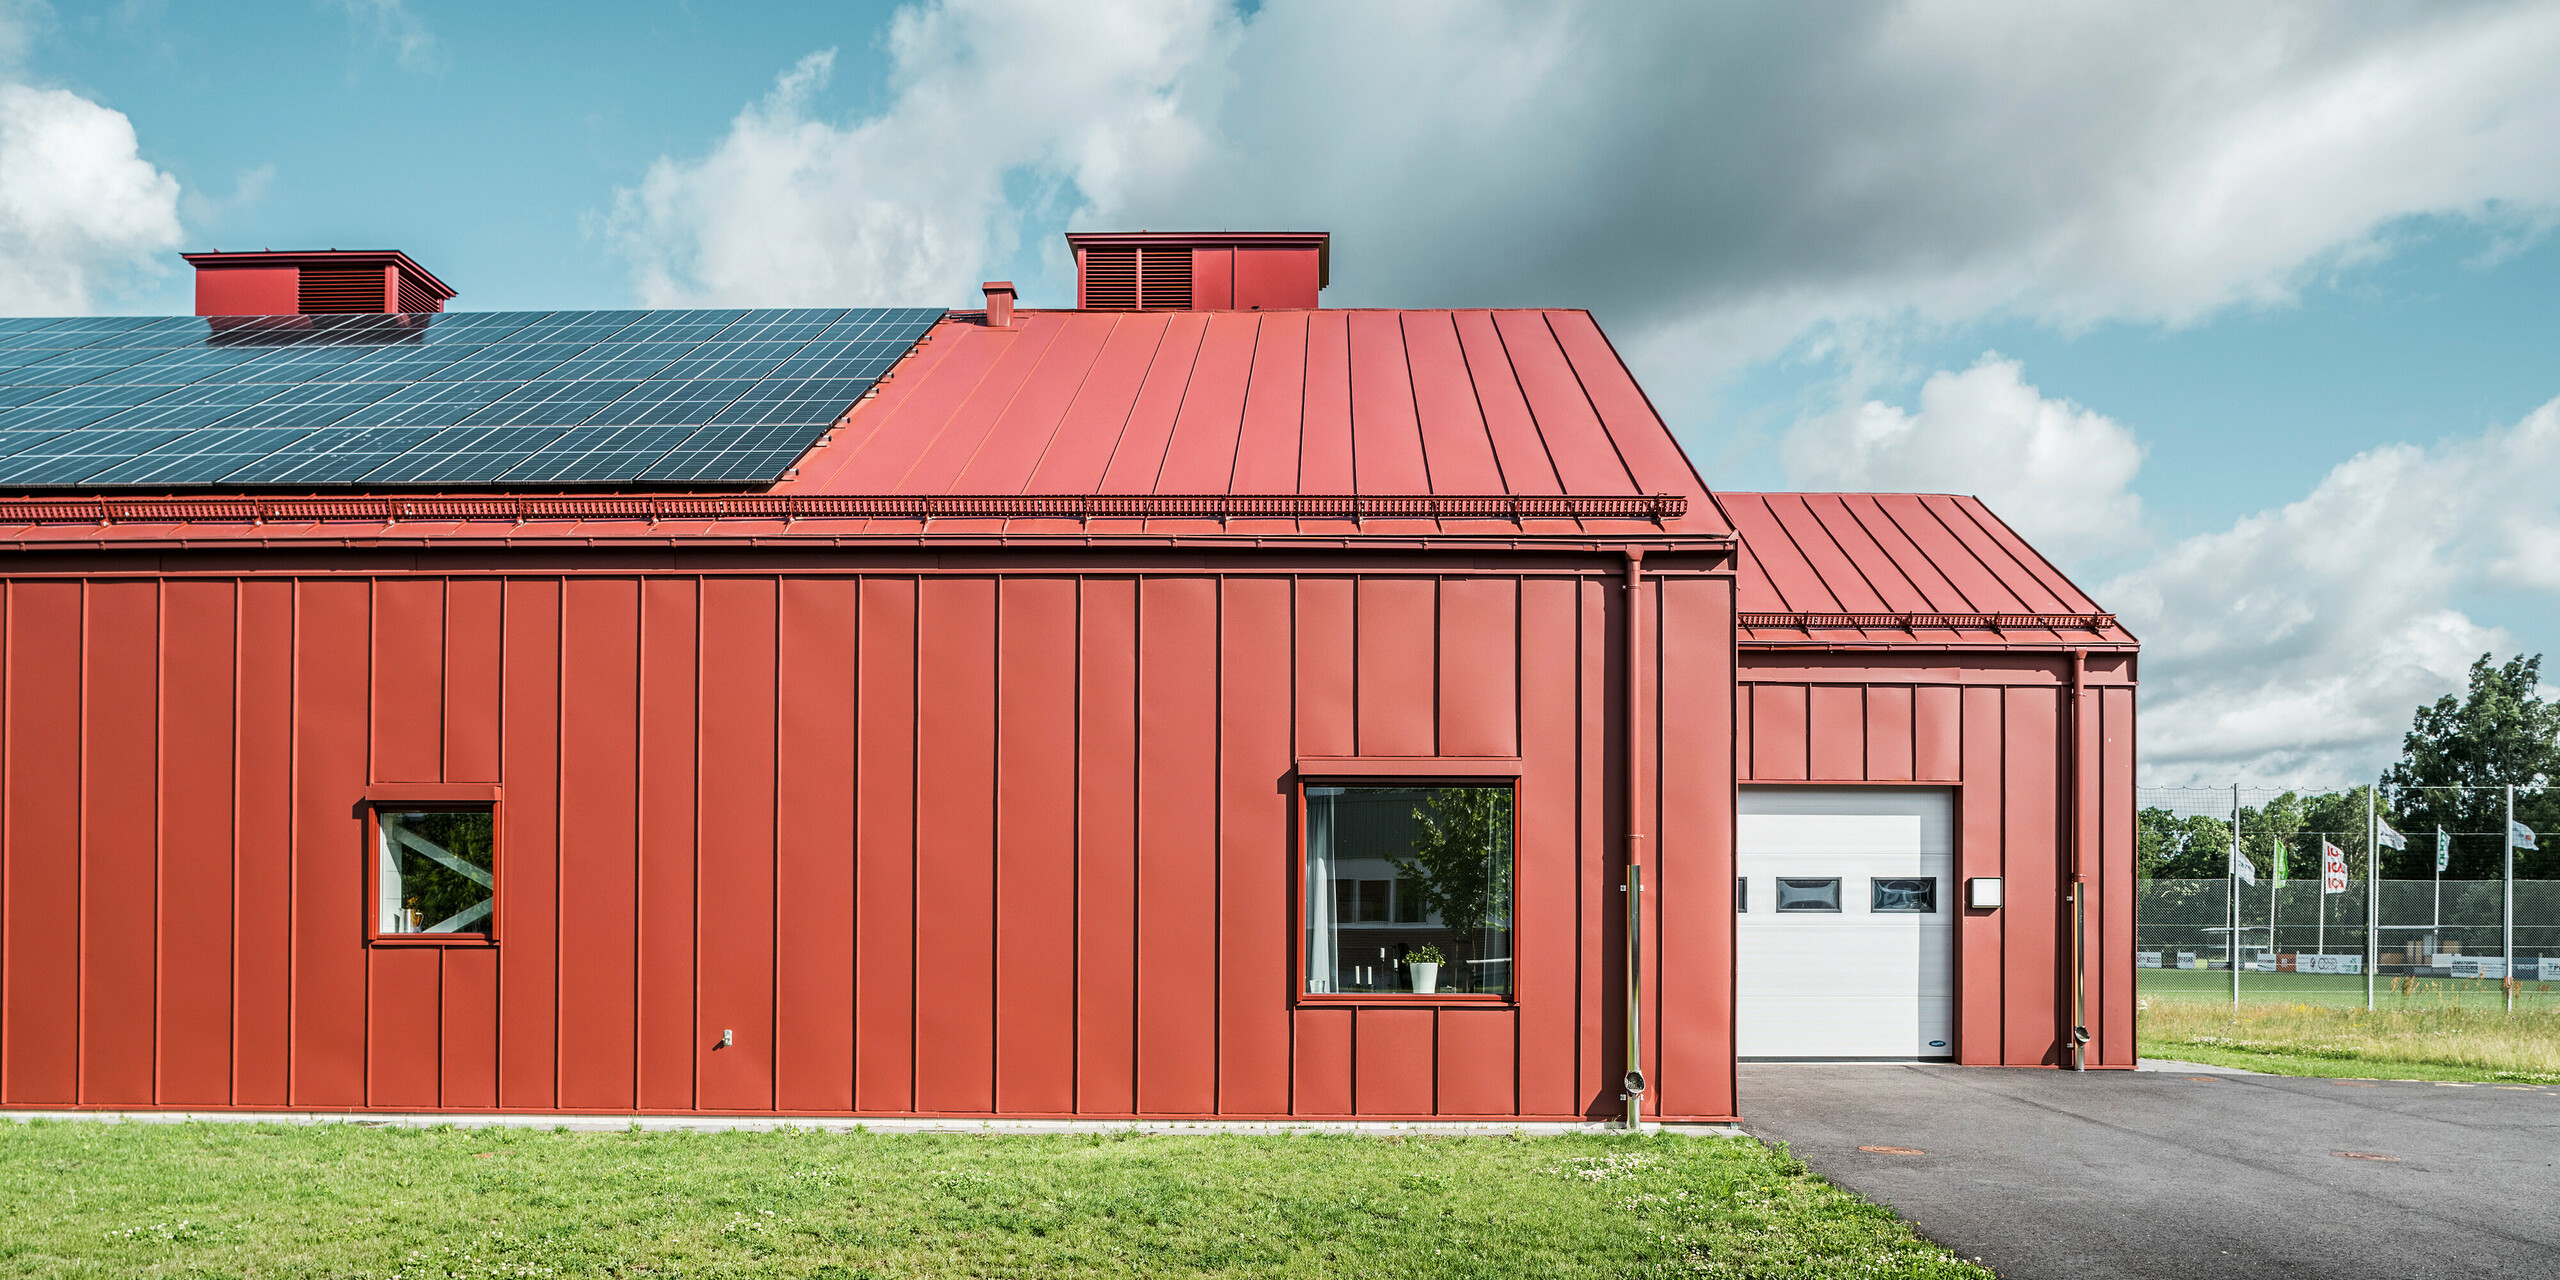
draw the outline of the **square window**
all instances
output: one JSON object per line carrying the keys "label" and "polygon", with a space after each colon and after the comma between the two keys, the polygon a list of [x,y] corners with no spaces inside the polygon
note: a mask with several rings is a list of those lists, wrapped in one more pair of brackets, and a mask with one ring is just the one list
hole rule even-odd
{"label": "square window", "polygon": [[1780,877],[1776,881],[1776,900],[1774,910],[1780,913],[1817,912],[1837,913],[1841,911],[1841,880],[1837,878],[1813,879]]}
{"label": "square window", "polygon": [[1305,789],[1305,992],[1312,994],[1507,995],[1512,991],[1512,925],[1514,878],[1514,798],[1510,784],[1309,785]]}
{"label": "square window", "polygon": [[494,814],[489,808],[423,809],[379,807],[374,813],[378,844],[377,895],[374,928],[377,937],[420,935],[484,941],[492,933],[495,902]]}
{"label": "square window", "polygon": [[1936,911],[1936,879],[1932,877],[1910,878],[1876,878],[1871,881],[1871,911],[1878,913],[1932,913]]}

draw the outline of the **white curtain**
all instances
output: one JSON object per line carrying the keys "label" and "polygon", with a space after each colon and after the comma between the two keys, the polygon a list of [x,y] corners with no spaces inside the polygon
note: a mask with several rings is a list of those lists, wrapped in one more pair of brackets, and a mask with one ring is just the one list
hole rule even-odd
{"label": "white curtain", "polygon": [[1308,787],[1307,792],[1307,818],[1306,917],[1307,992],[1328,993],[1338,991],[1335,904],[1335,805],[1343,787]]}

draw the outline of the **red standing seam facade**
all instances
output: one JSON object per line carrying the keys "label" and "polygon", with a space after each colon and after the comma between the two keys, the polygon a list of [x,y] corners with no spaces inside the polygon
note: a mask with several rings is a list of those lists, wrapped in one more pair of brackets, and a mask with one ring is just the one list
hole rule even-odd
{"label": "red standing seam facade", "polygon": [[[1017,314],[1007,329],[948,319],[771,492],[795,504],[0,505],[0,1098],[9,1107],[1077,1117],[1598,1118],[1622,1113],[1622,876],[1629,795],[1648,839],[1643,993],[1648,1115],[1669,1121],[1734,1118],[1732,832],[1736,784],[1789,778],[1960,783],[1966,874],[2008,874],[2010,908],[1963,928],[1965,1061],[2049,1062],[2069,993],[2052,924],[2072,813],[2087,820],[2109,971],[2091,982],[2100,1063],[2130,1062],[2130,636],[2095,630],[2081,719],[2065,719],[2069,648],[1968,635],[1968,656],[1792,632],[1770,614],[1913,604],[1791,600],[1756,550],[1776,526],[1735,529],[1585,313],[1290,311]],[[1509,999],[1302,997],[1299,786],[1340,776],[1517,778],[1517,990]],[[498,810],[496,932],[484,943],[371,939],[369,803],[484,798]],[[2094,613],[2083,599],[2007,606],[1980,590],[1975,613]],[[1623,569],[1631,547],[1646,566],[1632,646]],[[2074,725],[2099,767],[2057,772]],[[2047,576],[2015,555],[1988,578]]]}

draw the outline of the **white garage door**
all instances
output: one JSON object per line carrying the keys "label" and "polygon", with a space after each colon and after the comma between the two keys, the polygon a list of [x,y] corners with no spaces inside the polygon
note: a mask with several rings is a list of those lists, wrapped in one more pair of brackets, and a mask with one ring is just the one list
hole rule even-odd
{"label": "white garage door", "polygon": [[1953,878],[1951,793],[1939,788],[1747,788],[1741,789],[1738,817],[1738,871],[1744,883],[1738,919],[1737,1051],[1740,1057],[1768,1059],[1948,1058],[1953,1055],[1953,939],[1958,887]]}

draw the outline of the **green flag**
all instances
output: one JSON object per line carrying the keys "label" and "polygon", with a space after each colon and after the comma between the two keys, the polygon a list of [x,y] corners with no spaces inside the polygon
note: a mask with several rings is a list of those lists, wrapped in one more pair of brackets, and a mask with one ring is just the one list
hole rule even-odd
{"label": "green flag", "polygon": [[2276,840],[2272,857],[2273,867],[2272,873],[2273,878],[2280,881],[2286,879],[2286,863],[2287,851],[2284,839],[2279,836]]}

